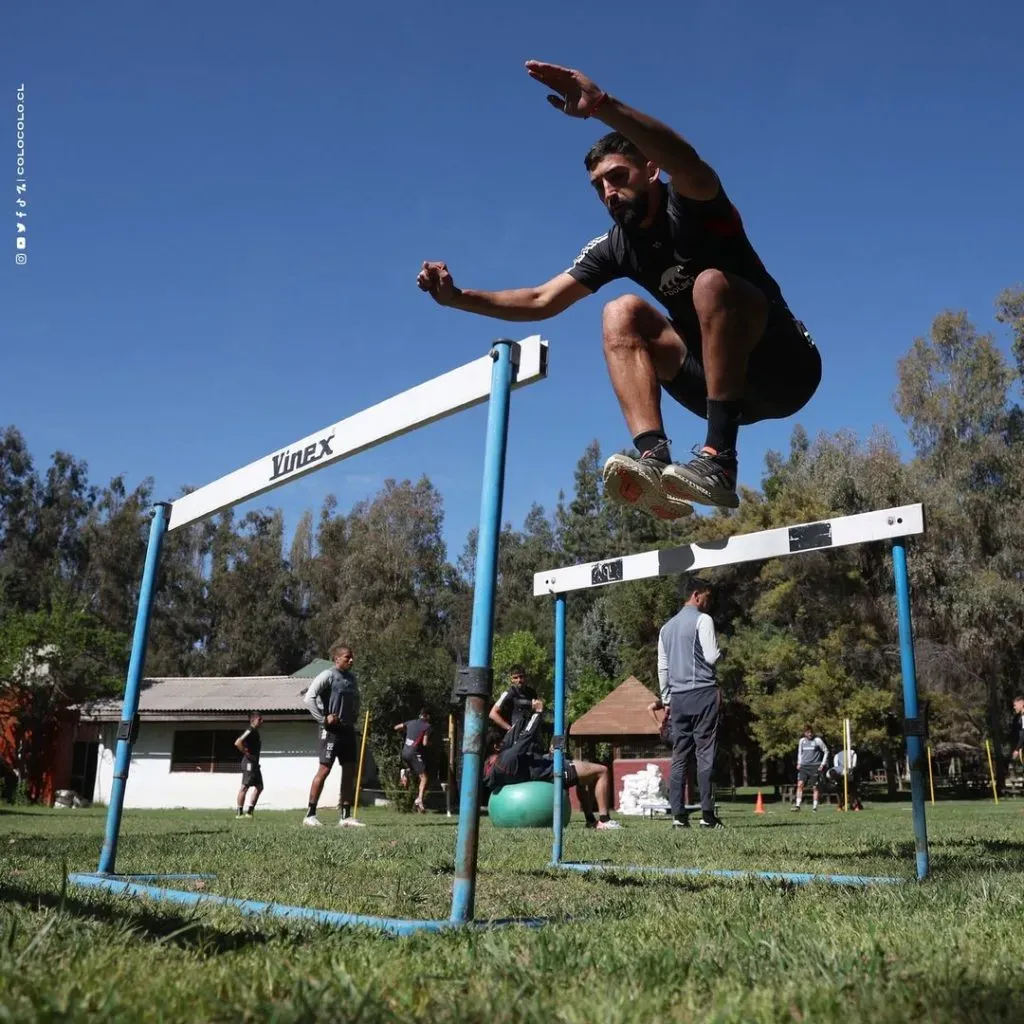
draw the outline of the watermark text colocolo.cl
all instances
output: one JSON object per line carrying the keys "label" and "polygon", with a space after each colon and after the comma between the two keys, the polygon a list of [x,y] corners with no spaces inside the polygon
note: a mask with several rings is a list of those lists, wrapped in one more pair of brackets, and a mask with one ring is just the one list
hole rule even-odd
{"label": "watermark text colocolo.cl", "polygon": [[16,220],[15,233],[15,263],[19,265],[27,264],[27,194],[25,120],[25,83],[20,83],[16,91],[16,144],[15,215]]}

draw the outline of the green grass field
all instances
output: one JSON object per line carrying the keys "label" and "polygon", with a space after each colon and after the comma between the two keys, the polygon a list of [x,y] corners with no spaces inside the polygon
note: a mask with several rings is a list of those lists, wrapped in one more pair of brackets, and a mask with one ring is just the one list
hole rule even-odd
{"label": "green grass field", "polygon": [[[61,886],[65,870],[95,870],[103,827],[103,810],[0,809],[0,1021],[399,1021],[653,1022],[658,1021],[1011,1021],[1024,1015],[1024,819],[1021,802],[943,803],[929,810],[933,879],[924,885],[861,889],[613,874],[579,875],[549,870],[550,833],[494,829],[482,820],[476,917],[541,916],[551,924],[391,939],[365,931],[266,921],[222,908],[189,908]],[[300,813],[267,813],[253,821],[235,821],[231,812],[126,812],[118,863],[121,872],[216,872],[211,892],[384,916],[443,919],[449,914],[456,821],[369,810],[366,829],[302,829]],[[913,839],[909,804],[874,805],[862,814],[790,812],[776,804],[761,818],[747,804],[723,806],[727,831],[673,833],[665,823],[626,819],[621,833],[586,833],[577,814],[565,835],[567,860],[912,876]]]}

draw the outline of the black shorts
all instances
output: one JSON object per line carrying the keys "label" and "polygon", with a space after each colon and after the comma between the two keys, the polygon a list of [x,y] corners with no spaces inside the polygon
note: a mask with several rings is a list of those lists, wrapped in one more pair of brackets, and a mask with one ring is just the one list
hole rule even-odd
{"label": "black shorts", "polygon": [[821,785],[824,780],[823,775],[817,767],[800,767],[798,770],[798,782],[802,782],[806,786],[816,787]]}
{"label": "black shorts", "polygon": [[418,775],[422,775],[426,774],[427,769],[423,758],[419,751],[410,747],[403,747],[401,754],[401,760],[408,768]]}
{"label": "black shorts", "polygon": [[[749,357],[741,423],[749,424],[768,419],[782,419],[793,415],[806,405],[819,386],[822,374],[821,355],[804,327],[783,304],[771,303],[765,332]],[[699,328],[694,324],[688,326],[669,320],[687,345],[687,355],[675,378],[661,384],[663,389],[685,407],[703,419],[707,414],[707,387],[703,363],[692,354],[691,347],[699,346]]]}
{"label": "black shorts", "polygon": [[341,764],[352,764],[358,762],[358,746],[354,727],[350,725],[339,724],[329,728],[321,727],[318,754],[320,764],[331,767],[336,759]]}
{"label": "black shorts", "polygon": [[[528,777],[530,781],[554,781],[554,755],[543,755],[535,754],[526,756],[525,765],[528,771]],[[570,760],[565,758],[563,782],[565,789],[570,789],[578,783],[578,775],[575,767]]]}
{"label": "black shorts", "polygon": [[260,765],[256,764],[254,765],[244,765],[241,784],[241,788],[255,787],[262,790],[264,786]]}

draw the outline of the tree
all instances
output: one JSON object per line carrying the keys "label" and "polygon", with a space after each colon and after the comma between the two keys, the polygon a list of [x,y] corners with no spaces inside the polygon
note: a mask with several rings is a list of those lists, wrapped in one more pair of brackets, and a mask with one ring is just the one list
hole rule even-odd
{"label": "tree", "polygon": [[61,718],[71,705],[87,700],[116,693],[121,685],[121,669],[125,662],[127,638],[104,627],[81,603],[66,592],[53,595],[47,608],[31,611],[11,610],[0,621],[0,700],[4,707],[13,740],[10,760],[30,800],[39,800],[43,790],[43,758]]}

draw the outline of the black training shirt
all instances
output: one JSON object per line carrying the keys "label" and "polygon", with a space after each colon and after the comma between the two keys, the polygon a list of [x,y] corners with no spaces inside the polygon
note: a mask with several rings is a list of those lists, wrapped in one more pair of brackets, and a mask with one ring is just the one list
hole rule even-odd
{"label": "black training shirt", "polygon": [[612,280],[625,277],[633,280],[661,302],[672,319],[692,330],[696,320],[692,297],[693,284],[697,276],[706,269],[716,269],[738,275],[761,289],[770,301],[785,306],[780,287],[764,266],[746,235],[740,215],[721,186],[713,199],[704,201],[684,198],[671,185],[661,182],[662,202],[650,228],[626,230],[615,223],[607,233],[587,243],[567,272],[577,281],[593,292]]}
{"label": "black training shirt", "polygon": [[423,738],[432,732],[432,725],[428,722],[420,718],[416,718],[405,723],[405,728],[406,738],[405,742],[407,746],[418,747],[422,745]]}
{"label": "black training shirt", "polygon": [[254,767],[259,764],[261,749],[261,739],[258,729],[250,726],[239,738],[248,753],[243,756],[243,760],[251,762]]}

